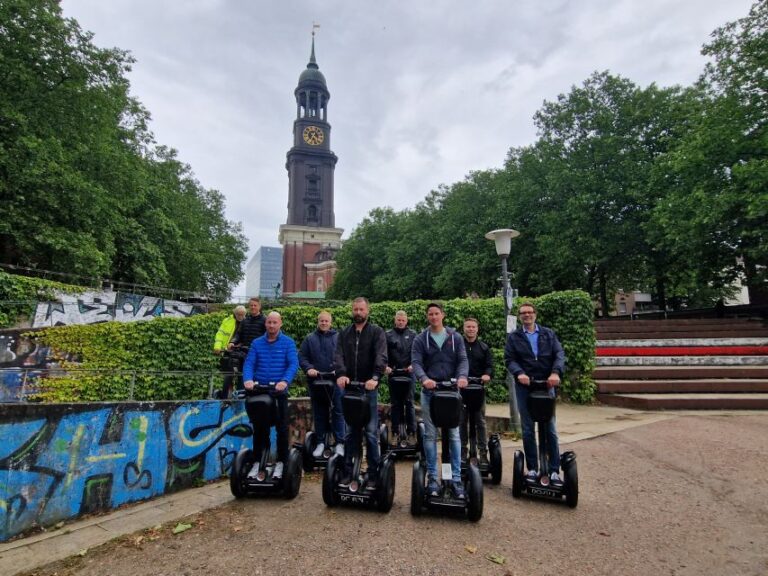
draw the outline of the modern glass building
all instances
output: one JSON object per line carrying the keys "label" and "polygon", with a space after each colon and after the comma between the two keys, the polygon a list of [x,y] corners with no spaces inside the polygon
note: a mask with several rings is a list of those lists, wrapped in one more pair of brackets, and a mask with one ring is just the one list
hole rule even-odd
{"label": "modern glass building", "polygon": [[261,246],[247,264],[246,271],[246,297],[258,296],[265,299],[275,299],[282,294],[282,281],[283,249],[279,247],[271,247]]}

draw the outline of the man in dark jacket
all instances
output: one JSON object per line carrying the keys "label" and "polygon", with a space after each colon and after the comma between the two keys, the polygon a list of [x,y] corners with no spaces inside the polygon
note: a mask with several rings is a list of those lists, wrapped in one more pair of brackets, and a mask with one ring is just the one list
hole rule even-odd
{"label": "man in dark jacket", "polygon": [[[479,323],[475,318],[470,317],[465,319],[463,326],[464,336],[464,342],[469,364],[469,377],[480,378],[484,386],[490,382],[493,376],[493,355],[489,346],[478,337]],[[476,426],[477,445],[480,464],[488,465],[486,420],[485,416],[485,394],[482,403],[474,415]],[[463,460],[467,459],[468,425],[469,414],[462,410],[460,428]]]}
{"label": "man in dark jacket", "polygon": [[261,303],[259,297],[253,297],[249,299],[249,313],[240,323],[236,332],[227,348],[240,347],[247,351],[253,341],[266,333],[265,323],[266,319],[261,310]]}
{"label": "man in dark jacket", "polygon": [[[467,387],[468,363],[463,338],[454,330],[443,325],[445,315],[441,303],[433,302],[427,305],[428,328],[416,336],[412,349],[412,363],[415,376],[422,384],[421,400],[422,418],[425,426],[424,449],[426,457],[428,480],[427,491],[430,496],[438,496],[440,492],[437,464],[436,428],[431,418],[430,404],[438,382],[456,379],[459,389]],[[449,436],[453,492],[456,498],[464,500],[465,494],[461,480],[461,463],[459,427],[449,428]]]}
{"label": "man in dark jacket", "polygon": [[307,374],[313,417],[314,431],[319,441],[312,455],[317,458],[323,454],[327,432],[332,423],[337,452],[343,454],[346,435],[346,425],[343,415],[341,401],[341,390],[335,385],[332,391],[332,396],[328,398],[328,392],[324,389],[318,389],[313,385],[320,372],[328,373],[333,371],[333,364],[338,334],[336,330],[332,328],[332,315],[326,311],[322,311],[318,316],[317,329],[306,337],[302,343],[299,352],[299,361],[301,369]]}
{"label": "man in dark jacket", "polygon": [[402,395],[392,391],[397,389],[390,387],[391,420],[393,436],[399,429],[403,413],[405,414],[406,431],[409,437],[415,436],[416,426],[414,399],[414,381],[411,363],[411,349],[416,332],[407,327],[408,319],[406,311],[398,310],[394,318],[394,327],[386,332],[388,363],[386,374],[391,376],[393,370],[407,373],[411,381],[409,389]]}
{"label": "man in dark jacket", "polygon": [[[524,450],[528,475],[537,478],[538,455],[534,432],[534,424],[527,410],[528,387],[532,380],[546,380],[551,396],[555,396],[555,388],[559,386],[565,370],[565,353],[554,331],[536,323],[536,309],[532,303],[526,302],[520,305],[518,313],[522,326],[508,335],[505,347],[505,364],[508,370],[515,378],[515,390],[521,421]],[[557,484],[561,481],[558,473],[560,466],[559,444],[554,416],[548,426],[548,445],[550,453],[551,480]]]}
{"label": "man in dark jacket", "polygon": [[[342,331],[338,338],[334,362],[334,367],[337,377],[337,385],[343,390],[350,381],[364,382],[370,406],[370,419],[365,429],[368,468],[366,481],[370,488],[375,487],[378,476],[380,457],[378,438],[378,384],[387,367],[387,347],[385,333],[381,327],[368,322],[369,306],[367,298],[359,297],[354,300],[352,305],[353,323]],[[352,460],[360,444],[361,430],[349,427],[347,436],[344,473],[341,484],[347,484],[351,481],[352,467]]]}

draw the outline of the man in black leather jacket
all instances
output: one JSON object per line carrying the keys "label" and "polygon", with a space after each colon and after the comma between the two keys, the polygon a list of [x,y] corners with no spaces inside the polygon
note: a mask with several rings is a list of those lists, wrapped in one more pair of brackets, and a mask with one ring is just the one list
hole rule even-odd
{"label": "man in black leather jacket", "polygon": [[390,387],[390,396],[392,433],[396,434],[399,429],[403,412],[405,410],[406,431],[411,442],[416,432],[416,423],[414,401],[414,380],[411,362],[411,346],[417,333],[408,327],[408,318],[405,311],[399,309],[394,316],[394,327],[386,332],[388,363],[386,374],[391,375],[393,370],[406,371],[411,381],[409,390],[403,395],[393,394]]}

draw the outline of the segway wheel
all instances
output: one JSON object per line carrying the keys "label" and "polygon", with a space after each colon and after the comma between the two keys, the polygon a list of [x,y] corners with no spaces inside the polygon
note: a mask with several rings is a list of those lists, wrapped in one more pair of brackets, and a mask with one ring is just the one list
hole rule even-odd
{"label": "segway wheel", "polygon": [[338,455],[333,455],[329,461],[323,476],[322,489],[323,502],[329,507],[334,507],[338,505],[340,501],[338,494],[336,490],[337,486],[340,481],[341,467],[343,467],[343,459]]}
{"label": "segway wheel", "polygon": [[312,454],[316,446],[316,436],[314,432],[308,431],[305,435],[302,450],[302,465],[305,472],[310,473],[314,468],[314,458]]}
{"label": "segway wheel", "polygon": [[395,473],[392,458],[385,458],[382,463],[379,475],[379,483],[377,489],[377,507],[380,512],[388,513],[391,509],[394,501],[395,485]]}
{"label": "segway wheel", "polygon": [[518,450],[514,454],[513,471],[512,494],[514,498],[521,498],[524,479],[524,455],[522,451]]}
{"label": "segway wheel", "polygon": [[564,459],[563,471],[564,475],[564,489],[566,502],[569,507],[574,508],[578,505],[578,474],[575,456],[571,459]]}
{"label": "segway wheel", "polygon": [[410,511],[413,516],[420,516],[422,513],[424,501],[425,487],[424,483],[425,479],[426,470],[418,460],[413,466],[411,490],[411,498]]}
{"label": "segway wheel", "polygon": [[383,457],[390,449],[389,441],[388,436],[388,429],[386,424],[381,424],[379,428],[379,432],[380,452]]}
{"label": "segway wheel", "polygon": [[500,444],[498,437],[494,436],[489,443],[489,458],[491,482],[494,486],[500,484],[502,479],[502,456]]}
{"label": "segway wheel", "polygon": [[242,498],[246,496],[247,492],[244,486],[244,481],[248,472],[254,463],[254,459],[252,450],[244,448],[238,452],[235,458],[230,471],[230,486],[231,492],[235,498]]}
{"label": "segway wheel", "polygon": [[286,499],[292,499],[296,497],[300,488],[302,477],[302,455],[298,449],[292,448],[289,454],[286,473],[283,479],[283,485],[284,495]]}
{"label": "segway wheel", "polygon": [[483,500],[483,488],[482,477],[477,466],[471,463],[468,467],[468,486],[467,495],[468,499],[467,514],[469,520],[475,522],[480,520],[482,516],[484,503]]}

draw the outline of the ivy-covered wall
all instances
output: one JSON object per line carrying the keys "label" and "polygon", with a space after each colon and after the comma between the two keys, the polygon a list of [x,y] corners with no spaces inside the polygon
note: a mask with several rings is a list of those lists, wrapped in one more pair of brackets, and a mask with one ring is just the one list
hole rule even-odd
{"label": "ivy-covered wall", "polygon": [[21,320],[32,318],[35,312],[35,308],[38,301],[50,301],[56,299],[56,293],[77,294],[85,292],[88,288],[70,285],[48,280],[9,274],[0,269],[0,329],[16,325]]}
{"label": "ivy-covered wall", "polygon": [[[43,344],[59,351],[62,356],[78,358],[77,367],[84,369],[107,369],[127,372],[120,375],[76,375],[52,379],[41,399],[48,401],[101,401],[126,399],[128,388],[134,385],[133,400],[201,399],[207,396],[210,384],[210,375],[218,370],[218,358],[212,354],[213,338],[220,323],[229,311],[181,319],[161,318],[146,322],[128,324],[113,322],[92,325],[51,328],[36,333],[35,337]],[[562,341],[568,360],[563,393],[574,401],[587,402],[593,398],[594,386],[591,376],[594,365],[595,339],[592,302],[586,292],[567,291],[530,299],[537,305],[539,322],[554,329]],[[446,314],[445,325],[461,328],[465,317],[476,317],[480,324],[480,336],[493,348],[497,361],[496,376],[488,391],[490,401],[502,402],[507,400],[503,354],[505,326],[501,299],[457,299],[444,302]],[[370,320],[386,328],[391,328],[395,312],[401,308],[409,314],[411,328],[421,331],[426,325],[425,301],[372,303]],[[294,305],[279,308],[283,318],[283,330],[299,344],[316,326],[316,315],[325,308],[307,305]],[[351,306],[346,305],[326,308],[333,316],[335,328],[343,327],[351,321]],[[133,384],[131,371],[197,371],[199,375],[187,376],[138,373]],[[292,387],[292,396],[307,394],[302,373]],[[388,392],[385,385],[380,392],[382,401],[388,401]],[[72,364],[62,358],[61,366],[66,368]]]}

